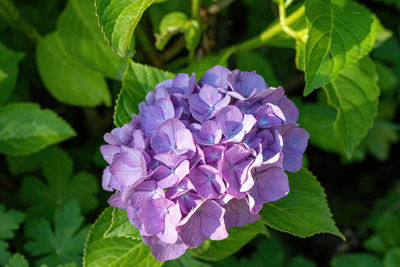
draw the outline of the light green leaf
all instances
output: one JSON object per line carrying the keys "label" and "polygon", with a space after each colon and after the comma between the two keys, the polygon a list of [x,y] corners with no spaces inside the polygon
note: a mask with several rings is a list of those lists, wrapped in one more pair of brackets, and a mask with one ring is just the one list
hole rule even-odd
{"label": "light green leaf", "polygon": [[129,60],[128,66],[123,77],[122,88],[116,104],[114,116],[114,123],[119,127],[131,121],[133,113],[138,113],[138,104],[145,99],[147,92],[155,89],[155,85],[162,81],[173,78],[174,74],[164,71],[149,66],[143,65]]}
{"label": "light green leaf", "polygon": [[72,176],[73,170],[73,163],[71,158],[61,149],[54,147],[46,156],[43,161],[43,172],[46,182],[34,177],[27,177],[23,180],[21,188],[21,194],[24,200],[34,206],[28,209],[28,213],[37,216],[41,216],[49,218],[53,211],[66,205],[69,201],[74,200],[79,201],[81,207],[84,212],[94,209],[97,205],[98,201],[95,195],[98,191],[98,186],[95,177],[91,174],[84,172],[80,172]]}
{"label": "light green leaf", "polygon": [[156,41],[155,45],[158,50],[163,50],[165,46],[173,36],[179,33],[183,33],[185,29],[185,26],[188,20],[187,15],[182,12],[177,11],[166,14],[161,21],[159,27],[159,33],[155,34]]}
{"label": "light green leaf", "polygon": [[134,42],[132,37],[136,26],[147,8],[155,2],[155,0],[96,0],[95,3],[99,24],[104,35],[109,44],[119,56],[123,57],[132,56],[134,52]]}
{"label": "light green leaf", "polygon": [[333,219],[326,200],[326,196],[321,186],[314,175],[307,170],[303,169],[296,173],[288,173],[290,192],[286,197],[275,202],[265,203],[260,213],[262,221],[274,229],[301,237],[307,237],[322,233],[328,233],[333,234],[344,239],[344,237],[337,228]]}
{"label": "light green leaf", "polygon": [[9,76],[7,74],[3,72],[4,71],[0,69],[0,83],[6,78]]}
{"label": "light green leaf", "polygon": [[265,226],[260,220],[250,225],[246,225],[242,227],[235,227],[228,230],[229,236],[225,240],[217,241],[207,240],[201,244],[198,248],[190,250],[191,253],[197,257],[207,260],[216,261],[227,257],[233,254],[259,234],[264,234],[269,236]]}
{"label": "light green leaf", "polygon": [[307,130],[310,135],[310,143],[325,151],[338,153],[343,154],[342,144],[338,136],[334,130],[333,124],[336,117],[336,113],[333,109],[326,105],[314,103],[304,103],[303,105],[299,105],[299,123],[301,127]]}
{"label": "light green leaf", "polygon": [[25,227],[25,235],[32,240],[23,245],[25,250],[35,257],[39,256],[38,265],[43,264],[47,264],[51,266],[73,262],[78,264],[81,260],[81,255],[84,244],[89,228],[84,226],[82,229],[82,224],[84,220],[83,216],[81,216],[78,203],[74,201],[64,205],[62,209],[57,209],[54,214],[54,221],[53,228],[45,218],[36,219],[35,218],[28,222]]}
{"label": "light green leaf", "polygon": [[102,75],[87,68],[74,59],[67,53],[56,31],[46,36],[38,42],[36,53],[36,58],[40,76],[51,95],[61,102],[72,105],[81,106],[95,106],[104,103],[109,106],[111,102],[111,97],[108,91],[106,82]]}
{"label": "light green leaf", "polygon": [[4,103],[7,100],[14,88],[17,80],[18,68],[18,64],[24,57],[23,53],[13,51],[4,46],[1,42],[0,45],[0,105]]}
{"label": "light green leaf", "polygon": [[141,239],[140,233],[138,229],[131,224],[126,211],[121,209],[113,208],[112,215],[111,223],[109,227],[105,232],[104,234],[104,238],[111,237],[128,237],[134,239]]}
{"label": "light green leaf", "polygon": [[334,0],[330,1],[324,0],[307,0],[305,4],[308,29],[308,36],[305,48],[305,77],[306,83],[304,95],[310,94],[313,90],[325,85],[336,78],[342,72],[351,66],[370,52],[375,42],[377,22],[376,17],[367,9],[362,5],[353,1]]}
{"label": "light green leaf", "polygon": [[76,135],[75,131],[62,119],[55,114],[53,111],[46,109],[40,109],[39,105],[31,103],[18,103],[0,107],[0,153],[4,153],[10,155],[24,155],[36,152],[52,144],[60,142]]}
{"label": "light green leaf", "polygon": [[66,7],[60,16],[57,23],[57,31],[64,47],[68,54],[85,66],[103,74],[109,78],[120,80],[126,67],[127,60],[120,57],[113,52],[107,44],[99,28],[94,6],[92,0],[69,0]]}
{"label": "light green leaf", "polygon": [[276,77],[271,63],[261,53],[250,51],[244,51],[237,54],[237,66],[240,70],[245,71],[255,71],[263,77],[268,85],[276,87],[281,84]]}
{"label": "light green leaf", "polygon": [[349,253],[334,257],[331,262],[331,266],[334,267],[367,267],[365,266],[372,267],[381,267],[383,266],[380,259],[376,256],[372,254],[364,253]]}
{"label": "light green leaf", "polygon": [[384,257],[383,264],[384,262],[384,267],[396,267],[400,266],[400,248],[396,248],[387,252]]}
{"label": "light green leaf", "polygon": [[337,115],[334,127],[337,134],[342,142],[345,153],[349,158],[353,155],[354,150],[360,143],[363,138],[367,135],[368,131],[372,126],[377,113],[379,93],[379,88],[377,85],[377,77],[373,62],[369,57],[365,57],[355,64],[350,67],[332,82],[324,87],[328,100],[329,104],[337,110]]}
{"label": "light green leaf", "polygon": [[110,228],[110,224],[112,220],[112,216],[113,208],[110,207],[105,209],[93,225],[90,232],[84,249],[83,266],[86,267],[93,267],[142,266],[152,266],[156,267],[162,265],[162,262],[158,262],[152,255],[148,246],[143,243],[142,240],[123,237],[112,237],[104,238],[104,233]]}
{"label": "light green leaf", "polygon": [[24,256],[18,253],[15,253],[10,259],[8,263],[8,264],[5,265],[5,267],[29,267],[28,261],[26,260]]}
{"label": "light green leaf", "polygon": [[187,50],[191,51],[195,50],[199,43],[201,38],[201,29],[200,25],[198,21],[194,19],[190,20],[186,23],[185,28],[184,35],[186,43],[185,45]]}

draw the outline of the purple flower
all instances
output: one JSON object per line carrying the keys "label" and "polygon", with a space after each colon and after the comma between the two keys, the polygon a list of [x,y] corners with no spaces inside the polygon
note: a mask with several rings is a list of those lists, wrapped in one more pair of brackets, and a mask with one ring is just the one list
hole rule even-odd
{"label": "purple flower", "polygon": [[209,85],[205,84],[200,90],[199,94],[193,94],[189,96],[189,100],[190,108],[192,115],[196,120],[202,123],[207,120],[213,118],[217,113],[220,110],[228,105],[230,101],[230,96],[227,95],[223,96],[223,94],[219,92],[213,87]]}
{"label": "purple flower", "polygon": [[221,110],[217,115],[216,120],[217,124],[221,130],[226,139],[224,142],[241,142],[246,134],[246,133],[250,132],[252,128],[256,122],[254,116],[248,114],[244,114],[235,106],[230,105]]}
{"label": "purple flower", "polygon": [[220,240],[228,236],[227,229],[253,223],[259,219],[259,212],[264,204],[285,197],[289,191],[288,179],[285,170],[295,172],[301,168],[303,154],[306,148],[309,136],[305,130],[297,127],[298,111],[294,103],[286,97],[283,88],[268,88],[263,78],[254,72],[233,71],[221,66],[215,66],[207,71],[198,83],[195,75],[177,74],[174,79],[158,83],[153,90],[147,93],[145,100],[139,104],[139,115],[133,114],[131,122],[104,135],[105,144],[99,148],[108,165],[103,172],[102,185],[104,190],[116,191],[107,202],[112,206],[126,210],[130,223],[139,229],[142,239],[150,248],[153,255],[160,261],[171,260],[183,255],[187,248],[195,248],[207,239]]}
{"label": "purple flower", "polygon": [[240,100],[247,100],[254,97],[262,97],[269,93],[265,82],[262,76],[255,73],[257,72],[242,72],[239,70],[235,70],[232,74],[228,75],[227,79],[230,86],[233,92],[228,92],[228,94]]}
{"label": "purple flower", "polygon": [[213,200],[207,200],[201,203],[188,214],[179,224],[177,228],[184,243],[190,248],[196,248],[202,243],[209,238],[213,240],[220,240],[225,238],[229,235],[226,230],[224,221],[223,217],[224,217],[225,210]]}

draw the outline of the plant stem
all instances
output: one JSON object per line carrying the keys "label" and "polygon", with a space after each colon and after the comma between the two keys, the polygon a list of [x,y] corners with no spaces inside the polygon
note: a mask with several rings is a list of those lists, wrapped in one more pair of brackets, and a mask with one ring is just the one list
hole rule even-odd
{"label": "plant stem", "polygon": [[[235,45],[236,49],[236,52],[242,51],[246,51],[255,49],[264,45],[268,45],[269,41],[274,37],[280,33],[282,31],[284,31],[281,24],[278,23],[271,26],[270,26],[260,34],[257,36],[241,43]],[[305,10],[304,6],[302,6],[299,8],[285,19],[285,23],[287,26],[291,25],[291,24],[302,16],[304,15]]]}
{"label": "plant stem", "polygon": [[192,0],[191,10],[191,14],[192,18],[197,19],[195,20],[199,20],[200,14],[200,10],[201,0]]}
{"label": "plant stem", "polygon": [[279,13],[280,25],[285,33],[286,33],[293,38],[297,40],[298,39],[298,35],[297,32],[292,29],[287,25],[286,18],[286,9],[285,5],[284,0],[279,0]]}

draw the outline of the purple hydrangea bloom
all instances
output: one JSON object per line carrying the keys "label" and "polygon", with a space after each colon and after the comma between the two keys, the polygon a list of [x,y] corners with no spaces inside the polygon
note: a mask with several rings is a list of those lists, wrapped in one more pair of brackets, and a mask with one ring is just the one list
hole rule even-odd
{"label": "purple hydrangea bloom", "polygon": [[309,134],[297,126],[298,111],[293,102],[286,97],[282,87],[274,88],[267,85],[262,77],[254,72],[233,71],[221,66],[215,66],[207,71],[197,83],[195,75],[179,74],[172,80],[163,81],[155,86],[155,90],[148,92],[144,102],[139,104],[139,115],[133,114],[131,122],[104,135],[107,144],[99,148],[109,166],[104,169],[102,185],[105,191],[116,191],[108,201],[111,206],[126,210],[130,222],[139,229],[143,240],[150,248],[153,255],[160,261],[175,259],[185,253],[187,248],[196,248],[207,239],[220,240],[228,236],[227,229],[253,223],[259,219],[259,213],[264,203],[279,200],[290,192],[288,177],[284,171],[297,172],[301,167],[303,154],[307,146]]}

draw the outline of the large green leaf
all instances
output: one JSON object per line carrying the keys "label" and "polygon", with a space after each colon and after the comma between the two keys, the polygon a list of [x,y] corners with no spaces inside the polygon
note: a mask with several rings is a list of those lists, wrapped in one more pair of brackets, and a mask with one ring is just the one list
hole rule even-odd
{"label": "large green leaf", "polygon": [[17,52],[11,50],[7,48],[1,43],[0,44],[0,84],[0,105],[6,101],[13,90],[15,86],[17,80],[18,68],[18,64],[23,58],[25,54]]}
{"label": "large green leaf", "polygon": [[383,264],[384,262],[384,267],[393,267],[400,266],[400,247],[398,247],[389,251],[385,254]]}
{"label": "large green leaf", "polygon": [[111,223],[109,227],[104,234],[104,237],[129,237],[135,239],[140,239],[141,237],[138,229],[132,225],[127,215],[127,214],[126,210],[119,209],[115,208],[113,208],[112,214],[112,218]]}
{"label": "large green leaf", "polygon": [[314,90],[328,83],[336,78],[341,73],[369,53],[373,47],[375,41],[377,21],[371,12],[362,5],[352,1],[336,0],[329,1],[325,0],[306,0],[306,13],[308,29],[308,37],[305,46],[305,77],[306,83],[304,95],[308,95]]}
{"label": "large green leaf", "polygon": [[72,263],[70,262],[80,263],[82,251],[89,228],[87,227],[82,228],[82,224],[85,218],[80,214],[79,206],[77,202],[70,202],[54,213],[54,223],[53,228],[46,219],[42,218],[38,219],[35,218],[29,221],[25,226],[25,235],[32,240],[28,241],[23,248],[33,256],[40,256],[40,257],[36,264],[47,264],[50,266],[55,266],[58,264]]}
{"label": "large green leaf", "polygon": [[361,140],[367,135],[368,131],[372,126],[377,113],[379,99],[379,88],[377,85],[377,77],[373,62],[367,55],[357,63],[353,65],[345,71],[340,74],[334,81],[324,87],[327,94],[329,104],[338,110],[334,128],[342,143],[347,156],[351,157],[356,146],[360,144]]}
{"label": "large green leaf", "polygon": [[4,266],[7,267],[29,267],[29,263],[28,262],[22,254],[16,253],[11,257],[9,262]]}
{"label": "large green leaf", "polygon": [[95,13],[95,9],[93,4],[93,0],[69,0],[68,4],[60,16],[57,25],[57,31],[65,49],[71,56],[87,67],[104,74],[106,77],[120,80],[126,67],[127,60],[120,57],[113,52],[107,44],[98,26],[98,22]]}
{"label": "large green leaf", "polygon": [[113,208],[109,207],[102,213],[93,225],[88,237],[84,251],[83,264],[84,267],[97,267],[138,266],[150,266],[154,267],[161,266],[163,262],[158,262],[152,255],[148,246],[144,244],[140,238],[124,237],[120,237],[116,236],[112,237],[105,237],[104,234],[110,227],[112,220]]}
{"label": "large green leaf", "polygon": [[133,33],[144,12],[149,6],[155,2],[155,0],[96,0],[95,3],[99,24],[106,39],[115,52],[123,57],[128,56],[132,56],[134,52],[134,46]]}
{"label": "large green leaf", "polygon": [[104,77],[99,73],[93,71],[85,67],[69,55],[65,49],[57,32],[48,35],[39,41],[36,52],[36,58],[40,75],[46,87],[52,96],[61,102],[72,105],[83,106],[95,106],[104,103],[110,106],[111,100]]}
{"label": "large green leaf", "polygon": [[191,253],[197,257],[207,260],[216,261],[227,257],[233,254],[259,234],[263,234],[268,235],[265,225],[260,221],[255,222],[255,223],[241,227],[235,227],[229,230],[228,229],[229,237],[223,240],[217,241],[207,240],[201,244],[198,248],[190,250]]}
{"label": "large green leaf", "polygon": [[343,155],[343,151],[340,139],[334,130],[333,124],[335,120],[336,116],[336,112],[330,107],[326,105],[314,103],[305,103],[299,106],[299,123],[301,127],[307,130],[310,135],[310,143],[326,151],[338,153]]}
{"label": "large green leaf", "polygon": [[333,234],[344,239],[344,237],[335,225],[326,200],[326,196],[323,189],[312,173],[307,170],[303,169],[295,173],[288,173],[290,192],[286,197],[275,202],[265,203],[260,213],[261,219],[269,226],[277,230],[290,233],[296,236],[303,237],[308,237],[320,233],[328,233]]}
{"label": "large green leaf", "polygon": [[17,104],[11,104],[6,106],[0,107],[0,153],[3,153],[11,155],[22,155],[36,152],[52,144],[63,141],[71,137],[76,135],[75,131],[62,119],[55,114],[53,111],[45,109],[44,110],[40,109],[39,105],[31,103],[21,103]]}
{"label": "large green leaf", "polygon": [[132,113],[138,113],[138,104],[145,99],[147,92],[155,89],[155,85],[160,82],[167,79],[172,79],[174,75],[171,73],[157,69],[156,68],[129,61],[128,65],[123,78],[123,85],[116,104],[114,116],[114,122],[118,127],[128,123],[132,120]]}

